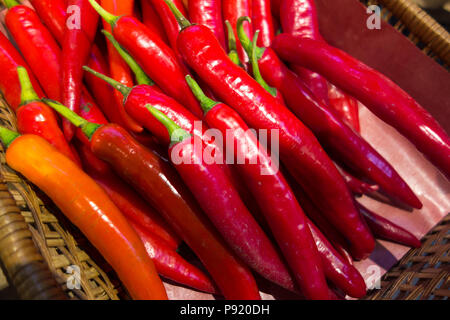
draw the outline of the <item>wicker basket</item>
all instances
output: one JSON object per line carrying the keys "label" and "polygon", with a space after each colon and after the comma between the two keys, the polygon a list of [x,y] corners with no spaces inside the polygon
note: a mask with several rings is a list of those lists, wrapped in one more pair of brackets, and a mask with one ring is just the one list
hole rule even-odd
{"label": "wicker basket", "polygon": [[[0,268],[0,290],[8,287],[8,282],[15,287],[8,294],[15,297],[32,298],[50,298],[61,297],[62,290],[69,299],[105,300],[109,299],[128,298],[112,269],[105,262],[79,231],[37,190],[5,164],[4,151],[0,146],[0,243],[7,238],[14,249],[1,257],[8,272],[8,280],[2,274]],[[450,271],[448,266],[449,258],[450,217],[446,217],[424,240],[422,248],[411,251],[393,268],[382,278],[382,289],[369,294],[367,299],[416,299],[441,298],[450,296],[449,281]],[[382,5],[382,16],[399,30],[403,32],[427,54],[445,66],[450,65],[450,41],[449,34],[421,9],[407,0],[362,1],[365,5],[374,4]],[[0,102],[0,125],[15,129],[15,116],[4,102]],[[20,259],[12,259],[16,253],[23,249],[18,243],[24,243],[34,253]],[[69,281],[75,272],[79,275],[79,286],[68,286]],[[37,289],[31,292],[23,287]],[[15,233],[9,233],[11,225]],[[19,233],[20,237],[10,237]],[[33,249],[32,239],[37,249]],[[23,279],[28,279],[25,287]],[[79,270],[72,267],[78,266]]]}

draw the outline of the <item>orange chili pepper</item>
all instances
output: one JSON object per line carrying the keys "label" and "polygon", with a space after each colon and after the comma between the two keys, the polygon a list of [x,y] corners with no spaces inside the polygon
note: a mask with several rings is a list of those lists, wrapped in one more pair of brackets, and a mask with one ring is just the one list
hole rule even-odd
{"label": "orange chili pepper", "polygon": [[103,190],[72,161],[58,151],[41,137],[34,135],[19,135],[7,129],[0,127],[0,138],[7,147],[6,160],[9,166],[23,175],[48,195],[72,223],[78,227],[88,239],[99,251],[117,273],[119,277],[134,299],[167,299],[167,295],[153,263],[148,256],[141,240]]}

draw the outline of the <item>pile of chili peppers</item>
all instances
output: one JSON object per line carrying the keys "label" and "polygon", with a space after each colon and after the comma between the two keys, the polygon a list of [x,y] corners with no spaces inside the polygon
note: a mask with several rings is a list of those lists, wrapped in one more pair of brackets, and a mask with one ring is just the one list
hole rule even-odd
{"label": "pile of chili peppers", "polygon": [[[227,299],[261,299],[257,283],[267,280],[306,299],[340,299],[346,296],[361,298],[366,294],[366,284],[352,262],[369,257],[375,246],[375,239],[382,239],[413,247],[420,247],[420,241],[410,232],[366,208],[357,201],[360,196],[381,194],[408,207],[420,209],[423,204],[392,165],[360,135],[359,101],[411,141],[446,177],[450,177],[450,138],[428,112],[388,78],[342,51],[327,44],[320,34],[314,0],[140,0],[31,0],[31,7],[14,0],[3,0],[6,7],[5,23],[11,39],[0,33],[0,91],[17,116],[19,134],[0,126],[0,138],[6,147],[6,162],[47,194],[61,210],[86,236],[110,264],[134,299],[167,299],[161,277],[200,291],[221,295]],[[194,265],[179,249],[183,242],[202,263]],[[276,136],[275,140],[261,134],[265,130]],[[221,134],[222,142],[210,129]]]}

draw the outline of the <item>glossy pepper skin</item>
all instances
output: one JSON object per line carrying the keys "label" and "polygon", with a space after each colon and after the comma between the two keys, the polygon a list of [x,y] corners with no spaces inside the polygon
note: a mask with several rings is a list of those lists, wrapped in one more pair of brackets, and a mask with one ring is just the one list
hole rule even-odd
{"label": "glossy pepper skin", "polygon": [[415,208],[421,208],[422,204],[407,184],[396,171],[374,148],[340,118],[335,111],[325,106],[304,84],[301,79],[288,69],[271,48],[260,48],[258,64],[262,77],[272,86],[280,91],[289,107],[314,133],[324,147],[331,155],[344,163],[349,167],[356,170],[385,190],[391,196]]}
{"label": "glossy pepper skin", "polygon": [[292,174],[307,187],[312,196],[324,207],[333,213],[330,218],[346,235],[352,242],[360,258],[366,257],[374,248],[375,242],[367,227],[361,219],[354,206],[351,196],[346,187],[343,179],[310,130],[305,127],[288,109],[278,103],[276,99],[247,74],[244,70],[234,64],[227,56],[209,29],[200,25],[193,25],[182,30],[178,38],[178,45],[180,52],[189,65],[211,88],[219,98],[238,112],[251,127],[258,129],[278,129],[280,134],[280,153],[282,161],[286,164]]}
{"label": "glossy pepper skin", "polygon": [[[292,280],[277,251],[248,210],[230,181],[220,166],[214,163],[206,163],[202,155],[205,147],[196,149],[195,144],[202,143],[191,137],[179,143],[171,145],[169,151],[173,165],[191,191],[206,214],[226,241],[238,256],[249,266],[266,279],[292,289]],[[181,161],[173,161],[174,157],[184,160]]]}
{"label": "glossy pepper skin", "polygon": [[205,26],[209,27],[219,41],[222,47],[226,51],[227,47],[225,35],[224,22],[222,12],[222,1],[218,0],[190,0],[189,3],[189,18],[193,23],[205,25]]}
{"label": "glossy pepper skin", "polygon": [[375,213],[368,209],[364,206],[358,203],[358,206],[362,215],[363,215],[372,231],[374,233],[375,237],[389,241],[395,242],[401,244],[415,248],[421,247],[421,242],[412,233],[383,217]]}
{"label": "glossy pepper skin", "polygon": [[150,0],[141,0],[140,3],[141,3],[142,17],[142,22],[150,29],[155,33],[159,35],[162,40],[167,44],[169,43],[164,27],[158,14],[154,8]]}
{"label": "glossy pepper skin", "polygon": [[252,0],[252,27],[255,31],[260,29],[260,35],[257,44],[258,46],[269,47],[272,41],[275,36],[275,29],[272,15],[271,6],[271,0]]}
{"label": "glossy pepper skin", "polygon": [[186,286],[209,293],[216,293],[216,290],[210,279],[200,270],[196,267],[190,264],[179,255],[176,251],[171,248],[163,241],[134,222],[130,222],[134,229],[141,239],[146,249],[149,256],[153,261],[158,272],[161,276]]}
{"label": "glossy pepper skin", "polygon": [[[326,105],[338,112],[338,115],[354,129],[360,133],[359,114],[358,104],[355,99],[334,86],[329,84],[327,80],[319,74],[295,64],[290,67],[305,83],[319,99],[323,100]],[[299,35],[317,40],[324,41],[320,33],[316,9],[314,0],[286,0],[281,2],[280,15],[280,19],[284,33]]]}
{"label": "glossy pepper skin", "polygon": [[[133,86],[134,83],[132,73],[130,69],[122,58],[110,42],[107,42],[109,69],[110,76],[116,80],[127,86]],[[121,95],[114,91],[115,102],[114,107],[118,109],[114,115],[116,119],[110,120],[133,132],[139,133],[143,131],[142,127],[128,115],[124,109]],[[134,0],[101,0],[99,3],[107,10],[116,15],[132,15],[134,7]],[[111,32],[111,25],[103,20],[104,29]]]}
{"label": "glossy pepper skin", "polygon": [[17,50],[3,33],[0,33],[0,69],[1,73],[0,82],[0,91],[10,107],[14,110],[18,108],[21,102],[21,87],[17,73],[17,69],[20,65],[26,69],[31,80],[32,85],[39,98],[43,97],[44,95],[40,86],[31,70]]}
{"label": "glossy pepper skin", "polygon": [[[233,29],[236,39],[237,35],[236,24],[238,19],[242,16],[252,16],[252,7],[251,0],[223,0],[222,2],[223,18],[225,21],[229,21]],[[236,42],[237,49],[240,61],[245,65],[248,63],[248,58],[246,53],[239,42]],[[246,24],[245,27],[246,34],[251,38],[253,34],[252,27],[250,24]]]}
{"label": "glossy pepper skin", "polygon": [[43,138],[52,145],[60,152],[72,160],[78,165],[81,165],[78,157],[69,146],[60,128],[55,112],[40,100],[33,88],[28,73],[24,67],[18,67],[16,71],[18,75],[21,88],[21,101],[20,106],[16,109],[17,123],[18,130],[22,134],[34,134]]}
{"label": "glossy pepper skin", "polygon": [[309,39],[305,39],[281,33],[274,41],[272,46],[281,58],[291,62],[295,62],[322,74],[331,82],[352,95],[360,101],[382,120],[395,128],[408,139],[436,166],[448,177],[450,177],[450,139],[447,134],[433,117],[409,95],[388,78],[342,51],[325,43]]}
{"label": "glossy pepper skin", "polygon": [[126,181],[163,216],[165,220],[196,254],[204,265],[226,299],[238,300],[243,299],[260,299],[259,292],[255,281],[250,271],[230,250],[204,216],[196,202],[172,167],[156,155],[137,142],[126,130],[115,124],[110,124],[99,126],[89,123],[73,114],[66,108],[55,102],[50,102],[51,106],[68,117],[77,119],[79,126],[94,127],[94,130],[89,130],[91,152],[100,159],[110,164],[114,171]]}
{"label": "glossy pepper skin", "polygon": [[[79,21],[73,21],[72,25],[67,20],[62,47],[62,59],[61,63],[62,69],[61,79],[62,83],[61,87],[62,91],[61,93],[62,103],[67,106],[72,110],[78,113],[80,107],[83,82],[83,71],[82,66],[87,63],[97,28],[98,20],[98,16],[87,0],[67,0],[67,10],[79,15]],[[69,142],[72,138],[76,129],[67,121],[63,121],[63,132]],[[79,22],[80,25],[75,24]]]}
{"label": "glossy pepper skin", "polygon": [[[201,109],[195,98],[190,91],[184,80],[185,70],[180,64],[173,50],[166,45],[158,36],[139,21],[132,16],[113,17],[110,19],[113,24],[113,34],[115,38],[131,56],[133,56],[146,73],[165,93],[174,98],[185,106],[192,112],[198,116],[201,116]],[[89,0],[93,6],[97,3],[93,0]]]}
{"label": "glossy pepper skin", "polygon": [[[65,1],[63,0],[30,0],[40,19],[50,31],[60,45],[63,45],[64,34],[67,16]],[[95,98],[102,110],[111,122],[122,124],[122,115],[120,107],[115,99],[113,90],[101,80],[88,73],[85,73],[85,77],[86,83],[91,93],[94,94]],[[108,73],[109,68],[99,48],[94,44],[91,51],[88,66],[97,71],[103,73]]]}
{"label": "glossy pepper skin", "polygon": [[26,6],[20,5],[15,1],[10,1],[11,6],[8,10],[5,17],[6,26],[13,37],[17,45],[42,87],[48,97],[55,100],[60,100],[61,92],[59,82],[54,80],[60,76],[60,48],[50,33],[41,22],[34,10]]}
{"label": "glossy pepper skin", "polygon": [[113,172],[110,166],[105,162],[99,159],[95,156],[87,145],[77,144],[77,150],[82,160],[83,168],[105,191],[118,208],[124,215],[128,221],[132,221],[148,232],[150,232],[165,242],[168,247],[175,251],[180,243],[179,238],[161,218],[154,208],[148,204],[131,188]]}
{"label": "glossy pepper skin", "polygon": [[17,138],[12,142],[7,151],[6,158],[8,165],[22,174],[49,196],[71,222],[81,230],[88,239],[99,251],[117,273],[119,277],[134,299],[168,299],[163,285],[157,274],[153,263],[148,256],[140,239],[121,213],[101,188],[73,162],[59,152],[43,139],[34,135],[25,135]]}
{"label": "glossy pepper skin", "polygon": [[[302,292],[307,298],[328,299],[328,289],[323,272],[319,255],[311,234],[307,226],[306,218],[291,189],[271,157],[267,153],[264,147],[260,145],[256,136],[249,129],[241,117],[232,109],[224,104],[204,101],[205,120],[211,128],[217,128],[225,138],[224,143],[228,146],[233,146],[233,150],[227,150],[228,153],[234,154],[236,163],[235,167],[243,177],[247,186],[252,192],[259,205],[270,228]],[[293,283],[287,282],[283,287],[293,290]],[[242,160],[239,165],[237,158]],[[233,152],[236,145],[237,151]]]}

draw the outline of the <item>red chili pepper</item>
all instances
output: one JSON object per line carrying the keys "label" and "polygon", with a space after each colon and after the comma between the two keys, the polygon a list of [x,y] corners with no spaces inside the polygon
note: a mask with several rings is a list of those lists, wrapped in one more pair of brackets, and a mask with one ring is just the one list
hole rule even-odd
{"label": "red chili pepper", "polygon": [[[110,42],[107,42],[109,62],[109,69],[111,77],[127,86],[133,86],[134,83],[131,71],[123,59]],[[134,4],[134,0],[101,0],[100,2],[103,7],[114,14],[121,16],[123,15],[127,15],[131,16],[133,14]],[[132,118],[125,111],[120,94],[114,92],[116,103],[115,107],[118,107],[120,121],[117,123],[130,131],[135,132],[142,132],[143,128]],[[111,33],[112,27],[108,22],[103,21],[103,27]]]}
{"label": "red chili pepper", "polygon": [[[196,96],[199,100],[205,113],[205,120],[211,128],[217,128],[225,139],[224,143],[227,147],[227,154],[234,154],[235,167],[243,177],[248,189],[252,192],[260,207],[269,226],[293,273],[295,279],[306,297],[322,299],[327,298],[328,290],[319,255],[310,231],[307,227],[306,218],[291,189],[276,165],[263,146],[259,144],[257,137],[248,127],[240,116],[232,109],[226,105],[207,98],[192,78],[186,78]],[[284,287],[293,290],[292,279],[286,278],[289,282],[283,283]]]}
{"label": "red chili pepper", "polygon": [[57,118],[53,110],[41,101],[39,97],[34,90],[27,71],[24,67],[18,67],[16,71],[21,85],[21,100],[20,105],[16,110],[18,130],[23,134],[34,134],[43,138],[57,149],[63,154],[80,166],[80,161],[77,155],[74,153],[65,139],[63,133],[60,128]]}
{"label": "red chili pepper", "polygon": [[273,15],[276,19],[279,19],[280,17],[280,12],[281,2],[282,4],[283,0],[272,0],[270,1],[271,6],[271,10]]}
{"label": "red chili pepper", "polygon": [[21,100],[21,87],[16,69],[20,66],[26,68],[31,82],[34,89],[39,98],[43,97],[44,95],[40,86],[30,69],[20,54],[5,35],[0,32],[0,69],[1,73],[0,82],[0,90],[3,96],[10,107],[15,110],[20,106]]}
{"label": "red chili pepper", "polygon": [[189,65],[211,88],[219,98],[238,112],[251,127],[258,129],[278,129],[280,133],[280,154],[283,161],[292,173],[303,185],[307,186],[309,192],[319,205],[331,213],[329,218],[351,241],[360,258],[367,257],[374,248],[375,244],[373,237],[354,206],[352,197],[346,187],[345,182],[310,130],[306,127],[286,108],[277,102],[275,98],[263,88],[242,69],[236,65],[229,59],[212,33],[208,28],[200,25],[191,25],[184,19],[182,30],[178,38],[178,47],[185,60]]}
{"label": "red chili pepper", "polygon": [[[295,64],[290,67],[298,76],[304,80],[306,85],[311,89],[316,96],[324,101],[326,105],[336,110],[343,120],[347,121],[355,130],[359,132],[359,113],[357,101],[352,97],[338,89],[328,86],[328,82],[325,78],[318,74],[300,66]],[[319,30],[316,8],[313,0],[287,0],[282,2],[280,10],[281,20],[284,32],[291,34],[299,35],[317,40],[324,41]],[[336,100],[335,95],[341,96],[343,100]]]}
{"label": "red chili pepper", "polygon": [[195,289],[209,293],[216,293],[216,290],[208,277],[200,270],[186,261],[175,251],[171,248],[163,241],[134,222],[129,220],[130,223],[144,244],[148,254],[154,263],[157,271],[160,275],[168,279]]}
{"label": "red chili pepper", "polygon": [[366,141],[339,118],[335,111],[328,108],[316,98],[300,79],[283,64],[271,48],[259,48],[253,50],[250,41],[245,35],[241,27],[242,18],[238,24],[238,32],[242,45],[248,52],[257,51],[258,63],[262,76],[269,84],[279,90],[283,95],[289,107],[315,134],[319,140],[329,153],[352,169],[356,170],[384,189],[389,195],[415,208],[421,208],[422,204],[407,184],[390,164]]}
{"label": "red chili pepper", "polygon": [[145,25],[155,33],[159,35],[162,40],[168,45],[169,41],[165,30],[160,18],[158,14],[149,0],[141,0],[142,20],[143,24]]}
{"label": "red chili pepper", "polygon": [[[87,0],[67,0],[67,10],[77,8],[73,13],[79,17],[70,24],[68,19],[66,25],[66,29],[62,46],[62,73],[61,77],[62,81],[61,90],[62,88],[61,96],[63,104],[67,106],[72,110],[78,113],[80,107],[83,73],[82,66],[86,64],[88,60],[97,27],[98,20],[98,16]],[[64,120],[63,123],[63,130],[67,140],[70,141],[74,135],[75,129],[69,122]]]}
{"label": "red chili pepper", "polygon": [[[227,48],[225,37],[225,33],[222,12],[222,1],[218,0],[189,0],[189,14],[190,20],[194,23],[201,24],[209,27],[219,41],[222,47],[225,51]],[[170,12],[170,15],[173,19],[173,16]],[[177,31],[176,37],[178,34],[178,29]]]}
{"label": "red chili pepper", "polygon": [[260,36],[258,39],[258,46],[269,47],[271,43],[275,36],[275,31],[273,19],[271,9],[270,0],[252,0],[252,26],[253,30],[260,30]]}
{"label": "red chili pepper", "polygon": [[[222,3],[223,17],[225,21],[229,21],[233,29],[235,37],[237,38],[236,24],[240,16],[252,16],[252,7],[251,0],[223,0]],[[241,62],[245,65],[247,64],[249,60],[247,56],[245,51],[239,42],[237,42],[237,49],[239,56]],[[246,34],[251,38],[253,34],[252,28],[250,24],[246,24],[245,27]]]}
{"label": "red chili pepper", "polygon": [[358,101],[352,97],[342,91],[332,84],[328,82],[328,95],[330,104],[337,112],[340,116],[343,121],[345,122],[352,128],[359,133],[361,132],[359,117],[359,110]]}
{"label": "red chili pepper", "polygon": [[167,94],[174,98],[185,106],[197,116],[201,116],[201,108],[184,80],[185,73],[176,56],[172,50],[156,35],[144,25],[136,19],[130,16],[126,16],[118,17],[110,14],[104,10],[93,0],[89,0],[96,10],[99,11],[104,19],[114,26],[113,30],[113,34],[115,38],[124,48],[129,54],[135,58],[137,62],[154,82]]}
{"label": "red chili pepper", "polygon": [[[67,14],[66,9],[65,0],[31,0],[31,2],[41,20],[51,32],[61,46],[63,44],[64,32],[66,25]],[[94,94],[96,99],[100,105],[102,110],[111,122],[122,124],[122,119],[120,111],[120,107],[115,104],[119,103],[115,99],[113,90],[101,80],[89,74],[85,74],[85,78],[92,94]],[[99,48],[95,45],[93,45],[88,66],[97,71],[105,74],[108,67],[104,58]]]}
{"label": "red chili pepper", "polygon": [[[172,140],[169,150],[170,159],[175,168],[194,195],[203,210],[236,254],[248,265],[262,276],[275,283],[293,288],[292,280],[277,251],[248,210],[230,181],[220,166],[215,163],[205,160],[204,156],[206,145],[197,137],[192,136],[186,131],[182,129],[166,116],[155,108],[147,105],[152,115],[166,127]],[[311,298],[328,298],[327,287],[323,278],[324,287],[318,289],[309,286],[303,289],[312,289]],[[323,295],[318,294],[322,288],[326,291]],[[314,290],[318,291],[317,295],[313,295]],[[320,283],[313,280],[315,286]]]}
{"label": "red chili pepper", "polygon": [[338,166],[337,166],[340,172],[344,178],[346,182],[348,187],[352,192],[355,195],[360,196],[364,194],[371,194],[379,190],[379,186],[377,185],[372,185],[362,181],[344,170]]}
{"label": "red chili pepper", "polygon": [[162,214],[165,219],[192,249],[203,263],[223,294],[228,299],[260,299],[259,292],[252,274],[240,260],[234,256],[218,235],[201,212],[192,196],[181,181],[176,171],[154,154],[135,141],[129,133],[119,126],[114,124],[99,126],[86,121],[58,103],[47,101],[50,106],[55,109],[65,117],[72,120],[77,127],[83,127],[84,134],[89,137],[91,150],[96,156],[110,164],[116,173],[129,183],[148,201]]}
{"label": "red chili pepper", "polygon": [[86,144],[77,143],[76,146],[82,160],[84,170],[104,189],[114,203],[128,219],[133,221],[149,232],[157,236],[166,242],[167,246],[175,250],[179,246],[180,242],[178,237],[160,217],[158,213],[124,182],[113,173],[109,165],[95,156]]}
{"label": "red chili pepper", "polygon": [[273,47],[282,58],[292,62],[300,63],[313,70],[322,74],[333,83],[352,95],[360,101],[381,119],[395,128],[408,139],[435,165],[448,177],[450,177],[450,139],[444,130],[430,114],[402,89],[389,79],[380,73],[340,50],[325,43],[309,39],[305,39],[285,34],[281,34],[274,39]]}
{"label": "red chili pepper", "polygon": [[35,12],[31,8],[21,5],[16,0],[7,0],[5,3],[9,9],[6,14],[5,19],[6,25],[22,54],[40,83],[47,96],[56,100],[60,100],[61,94],[59,77],[60,73],[60,48],[48,30],[43,26]]}
{"label": "red chili pepper", "polygon": [[362,205],[358,203],[359,210],[364,217],[373,233],[374,233],[375,237],[412,247],[417,248],[421,247],[421,242],[412,233],[383,217],[373,212]]}

